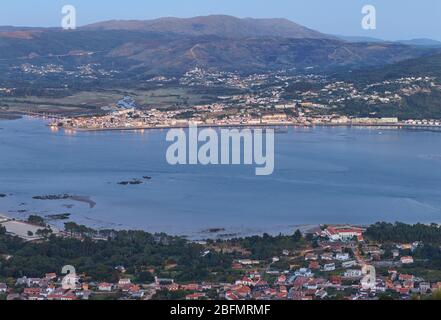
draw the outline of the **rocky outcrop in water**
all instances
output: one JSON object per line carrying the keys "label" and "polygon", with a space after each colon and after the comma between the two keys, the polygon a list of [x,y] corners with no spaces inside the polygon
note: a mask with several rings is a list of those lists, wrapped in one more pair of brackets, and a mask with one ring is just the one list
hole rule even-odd
{"label": "rocky outcrop in water", "polygon": [[138,179],[134,178],[134,179],[127,181],[123,181],[117,183],[120,185],[126,186],[129,185],[139,185],[144,183],[144,181],[143,180],[147,180],[151,180],[153,178],[149,176],[143,176],[142,179],[144,179],[142,180],[140,179]]}
{"label": "rocky outcrop in water", "polygon": [[67,194],[62,194],[60,195],[48,195],[38,196],[34,196],[33,199],[38,200],[60,200],[69,199],[73,196],[71,196]]}

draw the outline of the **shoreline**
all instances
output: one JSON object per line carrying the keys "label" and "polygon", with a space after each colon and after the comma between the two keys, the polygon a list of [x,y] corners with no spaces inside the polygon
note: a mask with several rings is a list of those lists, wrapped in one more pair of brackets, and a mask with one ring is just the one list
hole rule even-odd
{"label": "shoreline", "polygon": [[[235,232],[228,227],[222,228],[214,228],[219,230],[219,232],[210,232],[210,229],[195,230],[192,234],[179,234],[171,232],[161,231],[151,231],[142,229],[126,227],[120,228],[116,228],[117,231],[140,231],[154,235],[155,234],[165,233],[169,236],[179,237],[192,242],[214,240],[223,240],[240,239],[257,236],[258,237],[263,237],[265,233],[274,236],[280,235],[288,236],[294,234],[295,230],[299,230],[304,234],[313,232],[324,225],[336,225],[334,226],[347,225],[361,227],[366,227],[369,225],[362,225],[343,223],[335,223],[331,224],[310,224],[288,225],[285,227],[276,228],[275,226],[271,231],[262,229],[253,231],[244,229],[242,232]],[[3,226],[3,224],[12,223],[19,225],[23,228],[27,226],[34,228],[40,228],[31,224],[22,219],[14,217],[4,213],[0,213],[0,226]],[[65,221],[76,223],[98,231],[102,229],[87,224],[75,222],[75,219],[70,219]],[[24,237],[26,230],[20,233],[15,235],[26,240],[35,240],[38,238],[28,237]],[[52,224],[48,223],[48,224],[58,235],[64,231]],[[232,234],[228,232],[232,230]]]}
{"label": "shoreline", "polygon": [[[275,123],[273,124],[219,124],[215,125],[211,124],[198,124],[197,127],[200,128],[259,128],[284,127],[312,128],[321,126],[322,127],[393,127],[397,128],[401,125],[345,125],[335,124],[337,125],[329,124],[306,125],[287,123]],[[178,129],[185,129],[189,127],[188,125],[177,125],[175,126],[148,126],[132,127],[128,128],[126,127],[104,128],[86,128],[64,127],[59,127],[63,129],[82,132],[89,132],[112,131],[126,131],[149,130]]]}
{"label": "shoreline", "polygon": [[[327,127],[365,128],[388,128],[396,130],[403,129],[418,129],[429,130],[431,129],[435,131],[440,130],[441,132],[441,126],[431,125],[415,125],[395,123],[396,124],[304,124],[282,123],[270,123],[266,124],[198,124],[197,128],[266,128],[283,127],[304,128]],[[150,130],[179,129],[185,129],[189,127],[189,125],[161,126],[149,126],[127,127],[101,128],[88,128],[66,127],[61,126],[56,128],[67,130],[82,132],[94,132],[117,131],[127,131]]]}
{"label": "shoreline", "polygon": [[[425,124],[392,123],[380,123],[376,124],[370,123],[327,123],[303,124],[288,122],[283,122],[281,123],[263,123],[259,124],[255,123],[251,124],[240,123],[224,124],[197,124],[197,128],[275,128],[280,127],[303,128],[327,127],[331,128],[335,127],[348,128],[387,128],[392,130],[411,129],[415,129],[433,131],[441,131],[441,125]],[[49,123],[45,126],[55,128],[79,132],[94,132],[117,131],[127,131],[150,130],[179,129],[184,129],[189,128],[190,123],[186,125],[170,125],[150,126],[150,125],[131,127],[94,128],[84,128],[60,126],[54,126]],[[16,118],[0,118],[0,120],[19,120],[24,118],[28,115],[21,115]],[[41,119],[46,120],[43,116]]]}

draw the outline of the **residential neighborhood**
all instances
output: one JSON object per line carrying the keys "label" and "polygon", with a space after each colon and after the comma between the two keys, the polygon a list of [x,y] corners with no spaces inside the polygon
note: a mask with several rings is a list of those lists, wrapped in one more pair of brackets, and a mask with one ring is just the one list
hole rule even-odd
{"label": "residential neighborhood", "polygon": [[[209,255],[214,251],[234,253],[237,258],[232,261],[231,269],[236,278],[229,283],[215,282],[179,282],[172,278],[153,277],[151,282],[141,282],[133,278],[124,266],[120,265],[114,267],[118,274],[118,282],[100,282],[83,273],[77,274],[63,274],[50,272],[39,278],[24,276],[15,279],[7,278],[6,282],[0,283],[0,293],[6,300],[80,300],[99,299],[146,300],[171,298],[189,300],[209,300],[213,299],[234,301],[241,300],[320,300],[324,299],[375,300],[384,298],[407,299],[429,295],[441,289],[441,281],[431,281],[411,272],[406,272],[402,269],[415,263],[412,253],[424,244],[420,243],[395,243],[392,248],[386,248],[381,243],[365,242],[364,238],[365,228],[356,226],[342,225],[316,227],[303,235],[309,241],[301,250],[286,248],[278,255],[267,259],[258,260],[250,258],[250,252],[243,250],[228,243],[202,242],[206,250],[200,255]],[[367,288],[363,279],[369,276],[365,266],[375,267],[374,284]],[[149,272],[153,275],[161,272],[152,268]],[[169,264],[168,268],[176,268],[176,264]]]}

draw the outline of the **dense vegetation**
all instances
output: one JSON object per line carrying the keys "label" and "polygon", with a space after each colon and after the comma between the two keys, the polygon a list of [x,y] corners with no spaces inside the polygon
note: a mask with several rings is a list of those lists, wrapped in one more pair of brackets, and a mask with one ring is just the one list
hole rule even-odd
{"label": "dense vegetation", "polygon": [[366,104],[364,101],[352,102],[340,107],[336,110],[341,114],[362,117],[370,117],[374,114],[378,117],[397,117],[402,120],[413,119],[441,119],[441,91],[437,90],[434,90],[429,93],[419,93],[409,96],[404,96],[402,101],[398,103],[384,104],[379,103],[375,104]]}
{"label": "dense vegetation", "polygon": [[389,241],[392,242],[424,242],[432,244],[441,244],[441,228],[436,224],[426,225],[422,224],[410,225],[398,222],[394,224],[382,222],[373,225],[368,228],[365,234],[369,239],[385,242]]}
{"label": "dense vegetation", "polygon": [[336,79],[354,81],[359,84],[366,84],[384,81],[385,80],[395,79],[399,78],[412,76],[419,77],[430,76],[440,78],[441,76],[441,54],[437,54],[407,60],[379,68],[368,68],[362,69],[349,73],[347,71],[336,75]]}
{"label": "dense vegetation", "polygon": [[306,242],[302,235],[300,231],[297,230],[292,236],[286,236],[280,235],[275,237],[265,234],[262,236],[257,236],[241,239],[231,240],[231,243],[236,244],[250,251],[253,259],[269,259],[275,256],[280,255],[282,251],[288,249],[293,250],[298,249],[305,245]]}
{"label": "dense vegetation", "polygon": [[[0,280],[10,277],[14,278],[23,276],[40,277],[49,272],[60,272],[64,265],[73,265],[78,273],[84,273],[95,281],[105,281],[114,282],[118,280],[119,274],[115,268],[119,266],[125,266],[128,275],[133,277],[135,281],[146,283],[152,282],[154,276],[173,278],[180,282],[208,281],[229,282],[237,278],[236,272],[231,268],[233,260],[244,256],[233,252],[228,253],[211,250],[207,255],[206,246],[191,242],[179,237],[174,237],[163,234],[151,234],[140,231],[124,231],[104,230],[99,232],[87,227],[68,222],[65,226],[65,230],[71,237],[63,238],[50,234],[46,234],[46,240],[31,243],[22,241],[18,238],[7,235],[4,229],[0,230]],[[287,249],[291,250],[300,248],[307,243],[298,230],[294,235],[273,237],[268,235],[225,241],[208,241],[208,247],[220,245],[239,247],[251,253],[250,258],[261,260],[268,259],[281,254],[283,250]],[[10,255],[10,259],[1,258]]]}
{"label": "dense vegetation", "polygon": [[[198,281],[207,280],[212,277],[212,272],[220,272],[231,266],[231,260],[228,256],[214,253],[204,256],[200,255],[204,247],[197,244],[187,242],[185,239],[163,235],[154,235],[139,231],[117,231],[108,232],[109,236],[107,240],[94,240],[87,236],[82,240],[52,236],[46,241],[35,243],[27,243],[19,239],[6,235],[4,228],[0,233],[0,254],[13,256],[7,260],[0,258],[0,278],[27,276],[40,277],[49,272],[55,272],[59,273],[64,265],[73,265],[79,273],[84,273],[97,281],[118,281],[118,273],[115,269],[116,266],[125,266],[128,273],[141,281],[151,281],[152,277],[148,270],[155,269],[158,276],[172,277],[180,281]],[[89,233],[91,229],[70,224],[67,229],[74,232],[80,229]],[[170,264],[173,268],[167,269]]]}
{"label": "dense vegetation", "polygon": [[[40,277],[49,272],[59,273],[64,265],[73,265],[78,273],[85,273],[92,281],[102,281],[117,282],[120,276],[115,267],[124,266],[128,275],[138,282],[147,283],[153,282],[153,276],[172,278],[180,282],[214,281],[223,282],[231,282],[239,276],[232,268],[232,263],[235,259],[245,257],[260,260],[268,260],[275,256],[280,256],[283,250],[298,251],[315,244],[312,234],[303,237],[299,230],[290,236],[274,236],[267,235],[221,241],[208,241],[207,246],[191,242],[183,238],[170,236],[163,234],[151,234],[141,231],[118,231],[110,230],[96,231],[90,228],[72,223],[65,223],[65,231],[73,237],[66,238],[58,237],[49,233],[45,235],[47,239],[37,242],[26,242],[18,238],[7,235],[4,228],[0,228],[0,282],[8,278],[15,278],[23,276]],[[383,243],[386,249],[397,243],[409,243],[417,241],[423,243],[412,254],[416,260],[415,264],[403,267],[401,271],[420,275],[429,280],[437,281],[441,276],[441,253],[439,245],[441,244],[441,230],[438,225],[409,225],[402,223],[391,224],[382,222],[368,227],[365,236],[368,241],[377,241]],[[249,255],[232,251],[212,250],[207,253],[207,248],[239,248],[249,253]]]}

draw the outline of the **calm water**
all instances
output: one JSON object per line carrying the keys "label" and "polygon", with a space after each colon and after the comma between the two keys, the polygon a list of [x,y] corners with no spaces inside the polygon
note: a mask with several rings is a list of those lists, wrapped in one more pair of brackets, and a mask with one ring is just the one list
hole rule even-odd
{"label": "calm water", "polygon": [[[188,235],[195,237],[206,235],[203,231],[209,228],[225,228],[224,234],[235,233],[244,234],[287,231],[298,225],[324,223],[350,223],[365,224],[380,221],[425,222],[441,222],[441,134],[436,132],[338,128],[290,128],[288,132],[276,135],[275,173],[268,177],[255,177],[254,167],[234,166],[169,166],[165,159],[167,145],[165,141],[166,131],[67,133],[63,131],[53,132],[39,120],[22,119],[11,121],[0,121],[0,193],[9,194],[0,200],[0,213],[23,218],[32,213],[43,215],[69,213],[74,221],[99,228],[132,228]],[[69,200],[46,201],[32,200],[32,196],[64,193],[89,197],[97,203],[93,209],[86,203]],[[120,186],[117,182],[149,175],[152,180],[142,185]]]}

